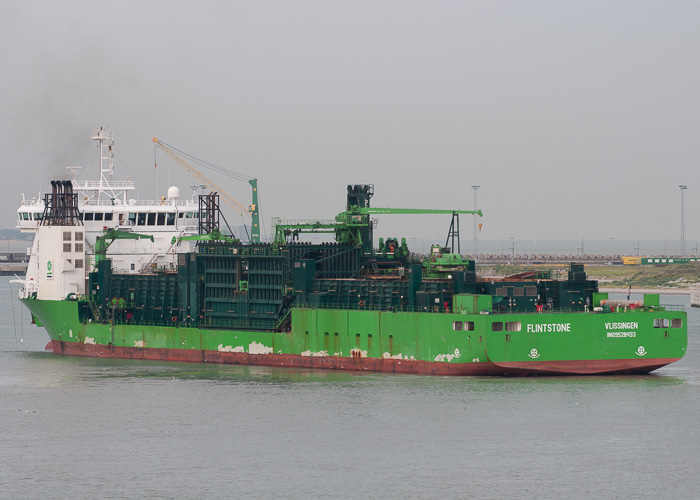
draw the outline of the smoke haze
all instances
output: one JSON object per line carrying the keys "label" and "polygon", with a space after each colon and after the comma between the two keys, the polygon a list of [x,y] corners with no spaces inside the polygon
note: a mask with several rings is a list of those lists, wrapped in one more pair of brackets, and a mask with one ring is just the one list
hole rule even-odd
{"label": "smoke haze", "polygon": [[[152,136],[203,159],[259,179],[262,214],[269,232],[271,218],[331,218],[344,208],[347,183],[374,183],[374,206],[472,209],[474,184],[484,213],[481,237],[486,240],[515,239],[679,240],[681,197],[678,186],[685,183],[688,248],[698,241],[700,96],[700,3],[693,1],[539,2],[399,1],[205,1],[196,3],[164,1],[98,3],[83,1],[0,2],[0,33],[3,76],[0,80],[2,171],[7,177],[0,199],[0,226],[13,227],[20,194],[47,190],[51,178],[67,178],[66,165],[84,166],[81,178],[98,178],[90,130],[107,125],[114,131],[117,178],[135,177],[142,198],[166,194],[168,177],[185,195],[197,181],[160,154],[156,182]],[[450,217],[383,216],[376,235],[444,240]],[[249,185],[218,178],[231,195],[245,205],[250,203]],[[470,247],[472,219],[462,217],[462,240]]]}

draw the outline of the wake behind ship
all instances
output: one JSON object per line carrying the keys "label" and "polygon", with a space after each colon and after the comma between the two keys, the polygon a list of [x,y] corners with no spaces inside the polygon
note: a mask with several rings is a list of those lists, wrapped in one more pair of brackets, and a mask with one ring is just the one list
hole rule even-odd
{"label": "wake behind ship", "polygon": [[[643,302],[610,301],[586,275],[582,264],[572,263],[563,280],[546,270],[497,279],[478,278],[473,261],[462,258],[453,244],[459,241],[459,215],[481,213],[447,210],[388,209],[370,207],[373,185],[347,185],[346,209],[330,220],[274,220],[274,240],[270,243],[244,243],[220,231],[217,194],[201,195],[197,203],[197,232],[174,234],[167,253],[172,261],[157,265],[154,254],[144,251],[155,232],[128,224],[105,229],[91,241],[85,231],[83,212],[69,180],[46,196],[45,209],[36,229],[35,254],[38,272],[23,282],[20,298],[51,337],[47,347],[58,354],[106,357],[448,375],[604,374],[646,373],[683,358],[687,343],[687,317],[681,307],[660,306],[658,294],[646,294]],[[375,214],[450,213],[452,222],[445,245],[434,245],[428,256],[413,255],[404,239],[380,238],[374,247]],[[110,252],[119,245],[141,245],[141,259],[151,265],[118,269]],[[303,243],[303,234],[332,233],[333,243]],[[133,218],[127,204],[125,221]],[[83,260],[77,265],[76,249]]]}

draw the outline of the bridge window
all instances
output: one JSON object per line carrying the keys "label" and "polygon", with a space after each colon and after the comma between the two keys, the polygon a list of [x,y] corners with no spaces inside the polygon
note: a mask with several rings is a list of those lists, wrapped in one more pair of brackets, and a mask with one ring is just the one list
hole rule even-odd
{"label": "bridge window", "polygon": [[84,220],[87,221],[92,221],[93,219],[94,214],[90,212],[85,212],[84,215]]}
{"label": "bridge window", "polygon": [[167,225],[171,226],[174,225],[175,225],[175,213],[168,213],[167,216]]}
{"label": "bridge window", "polygon": [[668,328],[669,326],[669,320],[664,318],[665,319],[654,319],[654,323],[653,324],[654,328]]}
{"label": "bridge window", "polygon": [[525,292],[524,288],[520,287],[516,287],[513,291],[513,296],[524,296]]}
{"label": "bridge window", "polygon": [[83,259],[75,259],[75,268],[78,269],[82,269],[83,267]]}
{"label": "bridge window", "polygon": [[680,318],[675,318],[671,320],[671,328],[681,328],[683,325],[683,320]]}
{"label": "bridge window", "polygon": [[82,241],[83,237],[83,232],[81,231],[76,231],[75,236],[75,240],[78,241]]}
{"label": "bridge window", "polygon": [[75,243],[75,252],[83,252],[83,243]]}
{"label": "bridge window", "polygon": [[107,213],[105,213],[104,216],[105,221],[112,221],[113,219],[113,213],[109,212]]}
{"label": "bridge window", "polygon": [[492,331],[503,331],[503,322],[493,322],[492,325]]}
{"label": "bridge window", "polygon": [[63,252],[71,252],[72,247],[71,243],[63,243]]}
{"label": "bridge window", "polygon": [[137,217],[137,225],[141,226],[146,225],[146,213],[142,213],[140,212]]}
{"label": "bridge window", "polygon": [[71,231],[63,231],[63,241],[72,241],[72,235]]}
{"label": "bridge window", "polygon": [[152,225],[151,226],[155,225],[156,219],[156,214],[154,213],[148,213],[148,225]]}
{"label": "bridge window", "polygon": [[526,287],[526,295],[529,297],[533,297],[537,295],[537,288],[534,286],[530,286]]}
{"label": "bridge window", "polygon": [[470,331],[474,331],[475,327],[474,322],[472,321],[466,321],[465,324],[465,330]]}
{"label": "bridge window", "polygon": [[165,225],[165,220],[166,214],[164,213],[158,213],[157,216],[157,225],[161,226]]}
{"label": "bridge window", "polygon": [[104,214],[100,212],[94,214],[94,220],[97,221],[102,221],[103,219]]}
{"label": "bridge window", "polygon": [[136,213],[129,213],[128,215],[128,219],[131,225],[136,225],[137,215]]}
{"label": "bridge window", "polygon": [[453,324],[453,330],[458,331],[464,330],[463,329],[463,322],[461,321],[454,321]]}

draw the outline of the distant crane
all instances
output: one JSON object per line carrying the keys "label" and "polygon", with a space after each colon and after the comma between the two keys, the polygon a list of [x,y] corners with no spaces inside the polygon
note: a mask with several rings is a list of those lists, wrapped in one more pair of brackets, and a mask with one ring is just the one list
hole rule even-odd
{"label": "distant crane", "polygon": [[[258,194],[257,179],[248,177],[234,172],[228,171],[190,155],[154,137],[153,141],[155,145],[183,167],[187,171],[210,189],[215,190],[223,197],[224,201],[240,214],[249,214],[252,220],[251,225],[251,230],[249,235],[246,227],[246,233],[252,243],[260,243],[260,228]],[[190,164],[185,157],[191,161],[216,170],[234,178],[247,181],[252,186],[252,204],[247,208],[234,199],[212,181]]]}

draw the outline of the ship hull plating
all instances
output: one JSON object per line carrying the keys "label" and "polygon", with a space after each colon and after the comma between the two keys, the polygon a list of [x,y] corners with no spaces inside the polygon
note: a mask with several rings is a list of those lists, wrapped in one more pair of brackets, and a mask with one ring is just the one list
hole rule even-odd
{"label": "ship hull plating", "polygon": [[353,371],[360,372],[378,372],[425,375],[460,376],[524,376],[547,375],[610,375],[645,374],[679,360],[681,358],[672,358],[637,360],[588,360],[568,361],[493,363],[489,362],[463,363],[445,363],[416,360],[404,360],[369,358],[329,357],[312,357],[288,354],[273,354],[257,355],[245,353],[224,353],[216,351],[202,351],[171,349],[122,347],[98,345],[89,345],[56,341],[51,340],[45,349],[61,355],[140,360],[222,364]]}
{"label": "ship hull plating", "polygon": [[[610,314],[587,313],[476,315],[333,310],[306,308],[293,311],[290,331],[254,331],[211,329],[192,327],[96,323],[80,323],[77,302],[29,300],[23,301],[52,338],[46,348],[62,355],[166,361],[273,366],[296,368],[461,376],[594,375],[647,373],[680,359],[685,352],[687,340],[684,329],[657,328],[653,326],[658,318],[686,318],[683,311],[640,311],[614,314],[615,323],[610,322]],[[493,331],[493,322],[520,323],[520,332]],[[618,329],[624,322],[636,329],[624,336],[610,335],[608,326]],[[475,325],[473,331],[453,330],[455,322],[469,318]],[[532,325],[566,325],[560,328],[527,326]]]}

